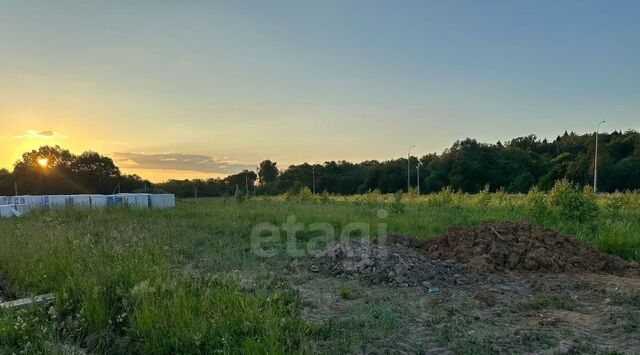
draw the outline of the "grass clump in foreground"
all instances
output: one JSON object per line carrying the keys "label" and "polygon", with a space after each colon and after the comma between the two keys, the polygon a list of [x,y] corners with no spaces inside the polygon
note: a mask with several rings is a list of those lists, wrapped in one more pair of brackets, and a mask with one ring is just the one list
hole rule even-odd
{"label": "grass clump in foreground", "polygon": [[[187,224],[175,220],[183,211],[177,210],[164,212],[113,210],[98,212],[69,211],[45,213],[0,223],[0,275],[11,283],[21,295],[53,292],[56,296],[55,303],[43,313],[36,309],[22,311],[0,310],[0,353],[55,353],[69,345],[99,353],[209,353],[215,351],[226,353],[251,352],[288,353],[303,349],[307,328],[297,315],[297,296],[284,287],[271,288],[269,293],[242,291],[233,280],[203,276],[191,276],[179,271],[192,260],[185,258],[203,245],[203,238],[222,232],[216,227],[207,228],[207,219],[197,213]],[[188,209],[200,210],[199,206],[184,206]],[[226,271],[224,267],[212,271]]]}
{"label": "grass clump in foreground", "polygon": [[130,325],[135,352],[146,353],[160,352],[165,353],[207,353],[218,349],[224,353],[242,352],[255,353],[270,353],[291,352],[301,347],[306,329],[303,323],[296,319],[296,300],[294,295],[289,293],[276,293],[271,296],[255,296],[241,293],[235,285],[205,278],[196,280],[188,279],[181,279],[168,285],[162,284],[155,287],[144,286],[146,291],[135,291],[128,308],[131,313]]}
{"label": "grass clump in foreground", "polygon": [[[575,235],[603,250],[630,260],[640,260],[640,213],[637,208],[638,194],[597,195],[565,185],[550,194],[533,191],[527,196],[484,192],[482,196],[461,194],[448,190],[430,196],[373,194],[359,197],[306,196],[300,201],[295,196],[254,199],[240,203],[231,199],[180,200],[177,208],[165,211],[137,211],[122,209],[99,211],[55,211],[35,214],[19,219],[0,221],[0,276],[8,282],[19,296],[53,292],[57,297],[51,309],[19,311],[0,311],[0,352],[56,353],[73,346],[97,353],[207,353],[217,351],[228,353],[266,352],[275,353],[305,352],[314,334],[298,315],[300,304],[297,296],[286,283],[274,282],[290,258],[284,251],[286,240],[283,234],[275,257],[263,259],[252,252],[250,236],[255,225],[267,222],[281,227],[292,216],[305,227],[296,236],[302,244],[315,235],[308,226],[320,222],[332,227],[338,236],[347,225],[355,222],[370,225],[370,230],[349,234],[375,236],[384,231],[427,238],[444,233],[451,225],[468,226],[484,222],[531,219],[542,225]],[[230,276],[239,272],[257,276],[252,287],[243,287]],[[590,218],[574,213],[573,208],[583,208]],[[347,290],[339,296],[349,300],[352,292]]]}

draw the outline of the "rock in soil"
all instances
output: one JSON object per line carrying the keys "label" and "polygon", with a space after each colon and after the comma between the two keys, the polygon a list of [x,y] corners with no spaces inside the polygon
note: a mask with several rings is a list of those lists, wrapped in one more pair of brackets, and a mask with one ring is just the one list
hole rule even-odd
{"label": "rock in soil", "polygon": [[318,267],[335,275],[346,275],[358,278],[374,284],[389,284],[402,287],[421,287],[428,291],[437,290],[437,286],[441,287],[451,285],[467,284],[471,282],[471,277],[467,272],[449,261],[429,260],[413,249],[400,245],[383,245],[376,243],[371,243],[365,240],[354,240],[335,244],[317,257],[314,267]]}
{"label": "rock in soil", "polygon": [[475,227],[451,229],[446,235],[430,240],[420,240],[399,236],[390,237],[392,243],[398,243],[418,249],[427,258],[445,260],[452,259],[468,265],[476,273],[489,273],[501,271],[522,270],[549,273],[602,273],[640,275],[638,264],[626,261],[618,257],[601,252],[574,237],[564,235],[554,230],[541,228],[527,221],[514,223],[510,222],[494,224],[485,223]]}

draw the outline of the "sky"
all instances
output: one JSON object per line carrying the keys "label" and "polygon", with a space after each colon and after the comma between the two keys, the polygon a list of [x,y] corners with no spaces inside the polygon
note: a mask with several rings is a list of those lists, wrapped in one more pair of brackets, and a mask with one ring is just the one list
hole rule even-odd
{"label": "sky", "polygon": [[552,139],[565,131],[593,132],[597,123],[605,119],[604,131],[640,128],[640,1],[518,1],[381,1],[377,0],[203,1],[12,1],[0,0],[0,167],[10,168],[23,152],[45,145],[59,145],[77,153],[90,150],[112,157],[124,173],[136,173],[155,182],[173,178],[221,177],[248,168],[253,170],[262,159],[276,160],[280,168],[303,162],[382,160],[406,156],[408,146],[415,144],[413,156],[442,151],[458,139],[471,138],[493,143],[531,134]]}

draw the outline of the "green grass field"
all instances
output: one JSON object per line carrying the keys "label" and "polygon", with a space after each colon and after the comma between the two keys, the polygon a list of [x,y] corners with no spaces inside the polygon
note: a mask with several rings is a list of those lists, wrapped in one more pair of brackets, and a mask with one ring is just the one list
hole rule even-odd
{"label": "green grass field", "polygon": [[[345,338],[344,332],[357,332],[357,326],[338,332],[309,324],[300,317],[300,298],[282,276],[292,256],[285,252],[285,242],[270,244],[278,253],[272,258],[261,258],[253,252],[251,238],[253,227],[260,223],[284,224],[292,216],[306,228],[297,233],[297,243],[304,243],[318,233],[307,228],[314,223],[326,223],[338,232],[355,222],[370,225],[370,231],[349,231],[352,236],[376,236],[382,230],[426,239],[444,233],[449,226],[469,226],[485,221],[530,220],[577,236],[603,250],[630,260],[640,261],[640,197],[631,193],[595,197],[587,192],[557,189],[549,194],[510,195],[498,193],[466,195],[446,191],[425,197],[370,194],[352,197],[310,196],[306,194],[247,200],[219,199],[180,200],[175,210],[143,211],[116,209],[92,212],[71,210],[36,213],[24,218],[0,221],[0,276],[9,287],[3,292],[21,296],[53,293],[56,297],[53,306],[19,310],[0,310],[0,353],[69,353],[82,349],[97,353],[285,353],[310,351],[309,342],[315,339]],[[253,275],[253,283],[243,283],[243,274]]]}

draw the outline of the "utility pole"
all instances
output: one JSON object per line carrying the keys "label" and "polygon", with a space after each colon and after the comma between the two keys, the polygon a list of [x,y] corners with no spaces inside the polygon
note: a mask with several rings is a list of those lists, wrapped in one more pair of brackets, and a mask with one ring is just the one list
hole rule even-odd
{"label": "utility pole", "polygon": [[593,184],[594,192],[597,192],[597,168],[598,148],[598,141],[599,129],[602,124],[606,122],[604,120],[597,125],[597,126],[595,138],[595,145],[594,166],[594,182]]}
{"label": "utility pole", "polygon": [[197,200],[198,196],[198,189],[197,185],[195,186],[194,187],[194,199]]}
{"label": "utility pole", "polygon": [[248,173],[245,173],[245,177],[246,191],[246,197],[244,198],[248,199],[249,197],[249,192],[248,177]]}
{"label": "utility pole", "polygon": [[420,194],[420,167],[422,166],[422,162],[419,161],[416,167],[417,173],[417,190],[419,196]]}
{"label": "utility pole", "polygon": [[15,196],[18,196],[18,187],[17,182],[14,182],[15,194]]}
{"label": "utility pole", "polygon": [[411,192],[410,191],[410,173],[411,169],[410,165],[411,149],[415,147],[415,145],[413,145],[409,147],[408,152],[407,171],[408,175],[407,176],[407,193]]}
{"label": "utility pole", "polygon": [[315,165],[312,165],[312,182],[313,192],[314,196],[316,194],[315,177]]}

